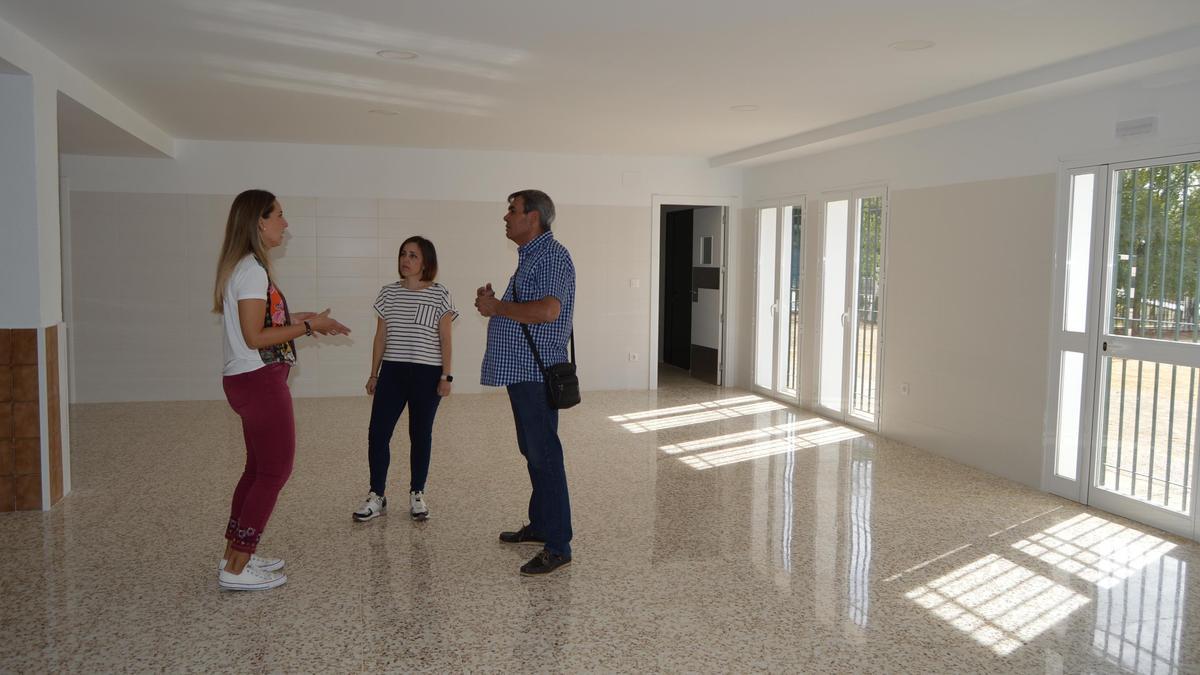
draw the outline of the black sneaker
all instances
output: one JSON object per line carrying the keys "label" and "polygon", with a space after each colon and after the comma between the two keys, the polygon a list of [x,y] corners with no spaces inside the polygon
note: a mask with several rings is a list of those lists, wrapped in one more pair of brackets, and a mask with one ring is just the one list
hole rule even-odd
{"label": "black sneaker", "polygon": [[531,531],[528,525],[524,525],[517,531],[504,531],[499,534],[499,541],[506,543],[530,543],[545,544],[545,540]]}
{"label": "black sneaker", "polygon": [[571,563],[572,559],[561,555],[555,554],[543,549],[532,559],[527,563],[521,566],[520,573],[527,576],[548,574],[558,569]]}

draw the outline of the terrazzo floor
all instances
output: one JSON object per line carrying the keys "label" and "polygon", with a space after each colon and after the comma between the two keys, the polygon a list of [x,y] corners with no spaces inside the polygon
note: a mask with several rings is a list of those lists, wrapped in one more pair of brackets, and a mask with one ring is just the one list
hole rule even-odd
{"label": "terrazzo floor", "polygon": [[72,408],[74,493],[49,513],[0,513],[0,672],[206,671],[279,672],[503,671],[942,672],[1200,672],[1200,546],[740,391],[668,376],[657,392],[586,392],[584,404],[561,415],[576,532],[574,564],[546,578],[525,578],[516,570],[537,548],[500,544],[496,533],[521,524],[529,491],[504,394],[453,395],[439,411],[428,494],[431,520],[414,524],[403,510],[408,468],[406,433],[398,432],[389,490],[395,498],[390,515],[361,525],[349,517],[366,491],[367,398],[297,399],[298,452],[295,470],[263,539],[262,552],[287,558],[288,584],[256,594],[220,591],[215,576],[230,495],[244,457],[240,427],[224,402],[93,404]]}

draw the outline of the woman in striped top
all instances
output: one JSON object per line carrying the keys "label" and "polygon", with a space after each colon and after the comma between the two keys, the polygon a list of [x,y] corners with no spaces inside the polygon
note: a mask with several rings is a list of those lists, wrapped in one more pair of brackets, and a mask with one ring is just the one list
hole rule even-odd
{"label": "woman in striped top", "polygon": [[410,514],[414,520],[425,520],[430,514],[423,495],[430,462],[433,423],[440,400],[451,393],[451,325],[458,315],[447,289],[434,281],[437,271],[436,250],[431,242],[419,235],[406,239],[399,251],[399,272],[401,280],[383,287],[374,305],[378,318],[372,354],[372,370],[366,384],[367,394],[374,396],[369,431],[370,492],[352,517],[359,522],[370,520],[386,513],[385,493],[387,473],[390,462],[390,441],[398,420],[407,404],[409,411],[410,465]]}

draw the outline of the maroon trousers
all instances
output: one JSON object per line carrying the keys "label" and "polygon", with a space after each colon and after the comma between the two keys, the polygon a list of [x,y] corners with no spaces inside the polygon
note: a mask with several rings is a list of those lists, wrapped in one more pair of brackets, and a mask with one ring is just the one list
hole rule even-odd
{"label": "maroon trousers", "polygon": [[295,431],[292,401],[287,382],[290,366],[283,363],[275,363],[253,371],[223,378],[223,387],[230,406],[241,418],[247,454],[245,468],[233,494],[230,517],[225,537],[232,542],[233,550],[254,553],[281,490],[291,474],[295,451]]}

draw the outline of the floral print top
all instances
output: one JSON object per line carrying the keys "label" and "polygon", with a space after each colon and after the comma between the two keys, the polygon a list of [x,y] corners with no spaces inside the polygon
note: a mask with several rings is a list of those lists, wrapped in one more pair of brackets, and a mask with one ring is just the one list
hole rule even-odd
{"label": "floral print top", "polygon": [[[286,300],[282,293],[268,276],[267,303],[263,327],[271,327],[291,325],[290,314]],[[264,348],[258,350],[263,360],[264,364],[285,363],[289,365],[295,365],[297,361],[295,344],[293,340],[288,342]],[[261,261],[256,260],[261,265]]]}

